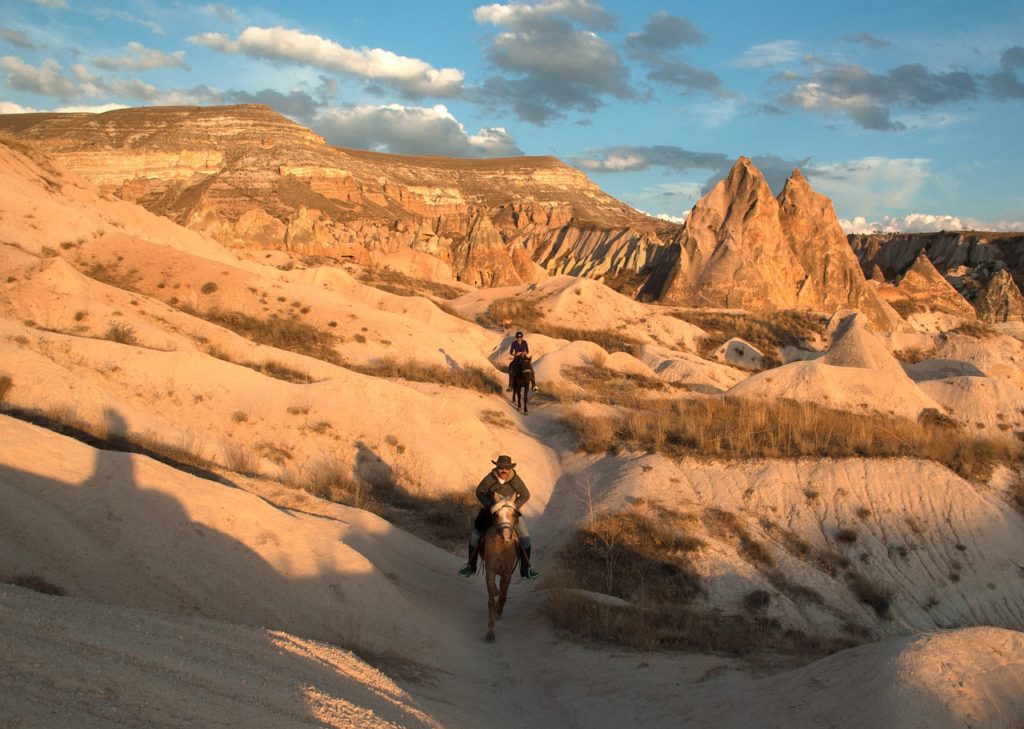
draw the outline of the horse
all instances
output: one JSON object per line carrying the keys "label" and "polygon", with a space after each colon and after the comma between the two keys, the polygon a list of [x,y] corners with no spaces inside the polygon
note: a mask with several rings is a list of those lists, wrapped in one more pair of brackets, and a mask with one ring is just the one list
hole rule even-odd
{"label": "horse", "polygon": [[[488,628],[486,638],[489,643],[495,641],[495,620],[501,617],[506,602],[508,589],[518,557],[518,535],[516,529],[518,514],[514,498],[508,498],[497,495],[495,502],[490,509],[493,521],[484,538],[483,549],[483,556],[488,597]],[[500,590],[496,581],[500,578]]]}
{"label": "horse", "polygon": [[510,366],[512,393],[512,403],[525,414],[528,414],[528,394],[531,389],[536,389],[534,372],[530,355],[513,358]]}

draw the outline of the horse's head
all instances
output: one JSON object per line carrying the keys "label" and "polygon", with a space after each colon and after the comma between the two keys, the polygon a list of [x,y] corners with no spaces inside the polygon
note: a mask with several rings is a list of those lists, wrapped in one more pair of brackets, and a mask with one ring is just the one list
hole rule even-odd
{"label": "horse's head", "polygon": [[494,504],[490,507],[490,511],[494,518],[494,527],[506,542],[511,540],[515,529],[518,518],[518,513],[516,507],[514,498],[496,495]]}

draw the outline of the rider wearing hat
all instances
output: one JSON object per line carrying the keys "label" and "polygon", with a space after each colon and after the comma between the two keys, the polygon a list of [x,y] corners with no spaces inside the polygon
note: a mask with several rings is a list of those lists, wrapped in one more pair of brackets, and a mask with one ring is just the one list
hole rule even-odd
{"label": "rider wearing hat", "polygon": [[530,355],[528,344],[525,339],[522,331],[517,331],[510,347],[509,354],[512,359],[509,368],[509,378],[507,391],[511,391],[512,387],[512,381],[514,366],[518,358]]}
{"label": "rider wearing hat", "polygon": [[[508,455],[500,455],[497,460],[491,462],[496,466],[482,480],[476,489],[476,495],[482,506],[475,520],[469,540],[469,561],[459,570],[459,574],[467,577],[476,573],[479,541],[493,520],[490,510],[498,495],[507,498],[514,497],[517,513],[530,497],[530,493],[522,480],[514,470],[516,465]],[[526,579],[535,579],[541,575],[530,567],[531,541],[523,518],[520,514],[516,528],[519,540],[521,576]]]}

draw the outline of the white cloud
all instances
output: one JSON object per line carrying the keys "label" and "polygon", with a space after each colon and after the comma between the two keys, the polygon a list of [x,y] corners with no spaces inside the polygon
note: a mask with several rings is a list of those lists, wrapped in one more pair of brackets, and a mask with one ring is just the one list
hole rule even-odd
{"label": "white cloud", "polygon": [[686,220],[689,214],[689,210],[680,216],[675,216],[664,213],[660,213],[655,216],[656,218],[670,222],[679,224],[683,224]]}
{"label": "white cloud", "polygon": [[871,221],[862,216],[855,217],[851,220],[840,219],[839,224],[846,234],[880,232],[885,233],[904,233],[972,230],[994,232],[1024,232],[1024,221],[1007,221],[987,222],[972,218],[961,218],[957,216],[919,213],[913,213],[903,216],[882,216],[879,220]]}
{"label": "white cloud", "polygon": [[617,172],[641,170],[649,166],[648,160],[643,156],[635,154],[613,154],[601,160],[593,159],[582,159],[577,162],[578,166],[591,171],[612,171]]}
{"label": "white cloud", "polygon": [[80,90],[75,81],[60,73],[61,65],[56,59],[50,58],[43,61],[38,68],[26,63],[19,58],[11,56],[0,57],[0,69],[6,72],[6,80],[8,85],[15,89],[64,98],[68,98],[79,95]]}
{"label": "white cloud", "polygon": [[498,127],[483,129],[471,136],[443,104],[431,108],[406,106],[392,104],[384,106],[365,105],[347,109],[334,109],[320,113],[310,126],[334,145],[404,154],[418,154],[469,157],[513,156],[522,154],[515,142],[505,129]]}
{"label": "white cloud", "polygon": [[779,40],[774,42],[753,46],[732,64],[739,67],[761,67],[778,65],[794,61],[802,57],[798,41],[790,40]]}
{"label": "white cloud", "polygon": [[472,14],[477,22],[520,29],[524,29],[553,16],[560,16],[594,29],[609,30],[615,26],[615,20],[599,4],[588,0],[544,0],[534,4],[511,3],[506,5],[494,4],[477,7]]}
{"label": "white cloud", "polygon": [[81,105],[63,106],[50,109],[40,109],[22,106],[13,102],[4,101],[0,101],[0,114],[37,113],[101,113],[117,109],[128,108],[127,106],[120,104],[86,105]]}
{"label": "white cloud", "polygon": [[254,58],[307,64],[328,71],[355,76],[378,82],[387,83],[409,95],[418,96],[452,97],[461,92],[464,75],[461,71],[452,68],[436,69],[420,59],[405,57],[383,49],[375,48],[351,49],[319,36],[281,27],[266,28],[250,27],[242,31],[235,41],[221,33],[206,33],[188,38],[190,43],[211,48],[226,53],[241,53]]}
{"label": "white cloud", "polygon": [[224,22],[234,22],[238,20],[238,12],[232,7],[220,4],[208,4],[202,7],[202,11],[207,14],[215,15]]}
{"label": "white cloud", "polygon": [[128,53],[118,58],[106,56],[97,57],[94,62],[96,66],[110,70],[125,68],[140,70],[159,68],[169,68],[178,67],[186,70],[190,68],[183,51],[177,51],[170,53],[147,48],[140,43],[133,41],[128,44]]}
{"label": "white cloud", "polygon": [[63,9],[68,7],[66,0],[33,0],[36,4],[44,7],[57,8]]}
{"label": "white cloud", "polygon": [[837,209],[864,211],[866,215],[877,215],[884,210],[896,208],[914,208],[916,197],[926,180],[932,179],[930,160],[923,158],[898,158],[868,157],[863,159],[806,168],[805,172],[815,188],[830,197],[835,203]]}

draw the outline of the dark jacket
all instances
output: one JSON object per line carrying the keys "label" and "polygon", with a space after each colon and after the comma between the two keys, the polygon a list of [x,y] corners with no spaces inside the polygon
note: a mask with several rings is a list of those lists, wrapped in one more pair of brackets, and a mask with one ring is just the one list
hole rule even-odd
{"label": "dark jacket", "polygon": [[495,500],[494,496],[495,492],[506,498],[515,496],[515,504],[517,511],[530,499],[529,491],[517,473],[513,472],[512,478],[501,485],[494,469],[480,482],[476,490],[476,496],[485,509],[490,509]]}

